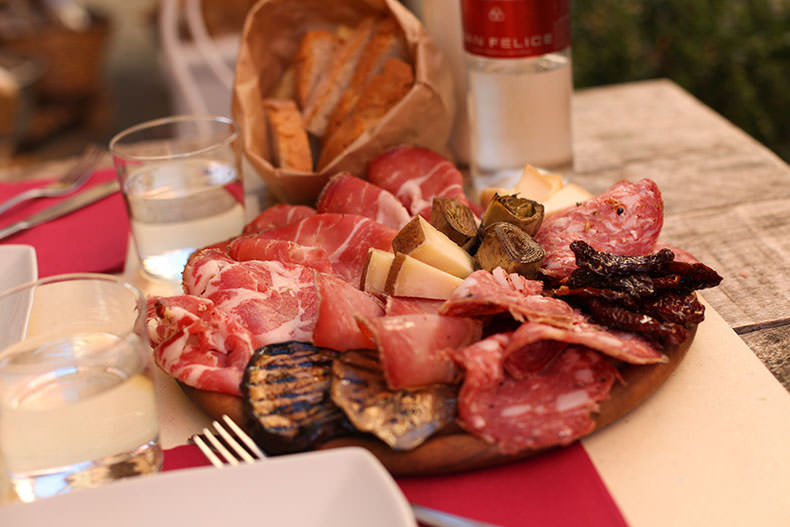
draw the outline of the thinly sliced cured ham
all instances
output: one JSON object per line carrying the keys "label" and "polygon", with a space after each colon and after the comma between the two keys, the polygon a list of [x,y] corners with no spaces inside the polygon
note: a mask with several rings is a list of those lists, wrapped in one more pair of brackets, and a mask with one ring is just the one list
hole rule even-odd
{"label": "thinly sliced cured ham", "polygon": [[408,212],[401,202],[390,192],[376,185],[362,179],[352,176],[348,171],[332,176],[323,189],[316,204],[317,213],[340,213],[353,214],[368,217],[387,227],[398,230],[404,226],[411,218]]}
{"label": "thinly sliced cured ham", "polygon": [[324,248],[336,274],[351,284],[359,285],[369,248],[374,248],[391,251],[392,240],[397,232],[369,218],[348,214],[325,213],[313,216],[292,224],[260,233],[261,237],[291,241],[304,246],[312,246]]}
{"label": "thinly sliced cured ham", "polygon": [[652,344],[635,333],[607,329],[587,321],[586,317],[580,313],[576,313],[576,318],[573,325],[569,328],[560,328],[534,322],[527,322],[523,324],[515,331],[507,349],[508,354],[531,353],[531,347],[536,343],[548,340],[571,344],[584,345],[616,359],[633,364],[650,364],[664,362],[668,359]]}
{"label": "thinly sliced cured ham", "polygon": [[147,330],[153,349],[153,357],[158,366],[171,376],[186,384],[203,390],[240,395],[240,384],[244,370],[253,352],[252,336],[235,318],[218,309],[211,300],[189,295],[170,297],[153,297],[148,300]]}
{"label": "thinly sliced cured ham", "polygon": [[469,206],[479,217],[482,213],[481,207],[467,199],[463,190],[463,176],[451,162],[433,151],[423,148],[411,146],[402,146],[384,153],[372,160],[368,167],[367,176],[370,181],[394,194],[404,205],[412,216],[419,214],[429,221],[433,197],[456,198]]}
{"label": "thinly sliced cured ham", "polygon": [[250,235],[237,238],[228,245],[228,255],[236,261],[265,260],[271,260],[302,265],[324,273],[333,274],[334,270],[325,249],[318,247],[307,247],[290,241],[265,238],[258,235]]}
{"label": "thinly sliced cured ham", "polygon": [[652,180],[644,179],[636,183],[622,181],[614,185],[606,192],[578,206],[545,219],[535,237],[546,253],[541,270],[545,275],[557,278],[567,277],[576,267],[575,257],[569,246],[574,240],[583,240],[597,250],[619,255],[645,255],[652,251],[663,225],[663,201],[658,187]]}
{"label": "thinly sliced cured ham", "polygon": [[316,214],[316,210],[311,207],[303,205],[279,204],[270,207],[263,211],[244,227],[243,234],[251,234],[289,225]]}
{"label": "thinly sliced cured ham", "polygon": [[598,408],[598,402],[607,398],[617,374],[615,368],[594,351],[581,347],[570,346],[545,368],[524,379],[515,379],[503,369],[503,359],[509,338],[505,335],[495,335],[457,352],[456,356],[466,368],[465,378],[459,394],[458,423],[469,432],[493,443],[505,454],[557,445],[566,445],[593,430],[595,425],[592,415]]}
{"label": "thinly sliced cured ham", "polygon": [[574,315],[572,308],[566,303],[560,300],[540,295],[542,288],[542,282],[528,280],[517,274],[507,274],[499,267],[492,272],[479,270],[472,273],[457,287],[451,296],[440,308],[440,314],[455,316],[476,317],[508,312],[518,321],[528,320],[562,326],[570,326],[573,321]]}
{"label": "thinly sliced cured ham", "polygon": [[372,295],[358,289],[344,281],[332,276],[315,273],[315,281],[319,296],[319,307],[317,320],[312,339],[314,345],[341,351],[356,349],[369,349],[374,347],[374,340],[360,330],[355,317],[361,317],[371,320],[384,315],[384,309],[381,301]]}
{"label": "thinly sliced cured ham", "polygon": [[407,297],[387,296],[385,310],[385,314],[389,316],[412,314],[438,314],[440,308],[444,302],[443,300],[426,299],[420,298]]}
{"label": "thinly sliced cured ham", "polygon": [[480,339],[482,332],[482,323],[475,319],[428,314],[410,314],[412,315],[387,316],[371,319],[359,318],[360,327],[375,340],[388,387],[394,390],[402,388],[415,388],[437,383],[451,383],[457,379],[458,370],[452,356],[456,348],[464,347]]}

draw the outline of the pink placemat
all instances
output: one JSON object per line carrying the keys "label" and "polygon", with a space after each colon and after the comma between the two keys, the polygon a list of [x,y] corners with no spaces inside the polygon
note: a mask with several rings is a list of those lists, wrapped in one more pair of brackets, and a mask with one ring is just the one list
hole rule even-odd
{"label": "pink placemat", "polygon": [[[576,443],[566,448],[558,449],[526,460],[499,467],[445,476],[395,478],[409,501],[418,504],[507,527],[535,526],[550,527],[583,526],[598,527],[627,525],[625,521],[581,444]],[[165,451],[163,471],[210,465],[196,446],[184,445]]]}
{"label": "pink placemat", "polygon": [[[128,240],[128,218],[121,195],[116,193],[75,212],[4,239],[0,243],[15,244],[27,244],[34,247],[37,255],[39,276],[44,277],[62,273],[83,272],[119,272],[123,270]],[[4,227],[74,195],[57,198],[41,198],[21,204],[0,216],[0,227]],[[4,200],[28,189],[48,184],[47,179],[25,182],[0,184],[0,200]],[[115,178],[114,170],[110,169],[96,172],[87,184],[86,188]]]}

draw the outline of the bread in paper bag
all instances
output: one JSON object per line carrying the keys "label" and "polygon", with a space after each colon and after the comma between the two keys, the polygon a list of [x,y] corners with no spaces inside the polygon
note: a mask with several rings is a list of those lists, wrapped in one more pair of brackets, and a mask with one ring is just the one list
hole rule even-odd
{"label": "bread in paper bag", "polygon": [[[392,147],[409,143],[445,153],[454,115],[452,76],[443,56],[417,19],[396,0],[351,0],[327,2],[323,0],[262,0],[249,12],[242,34],[233,91],[233,116],[241,126],[243,151],[252,165],[278,199],[286,202],[313,204],[328,178],[342,170],[364,178],[367,164],[373,157]],[[310,171],[299,171],[278,166],[273,148],[283,146],[270,136],[264,99],[285,96],[290,90],[292,99],[298,100],[314,149],[314,168]],[[324,57],[323,76],[304,75],[305,45],[313,45],[307,35],[323,42],[321,52],[345,53],[343,60],[354,67],[342,68],[339,60],[334,73],[327,73],[332,61]],[[322,84],[341,86],[342,90],[312,98],[307,93]],[[337,40],[327,47],[325,31],[337,36]],[[299,86],[299,78],[308,78],[313,87]],[[400,44],[392,41],[393,28]],[[326,75],[332,75],[332,81],[325,81]]]}

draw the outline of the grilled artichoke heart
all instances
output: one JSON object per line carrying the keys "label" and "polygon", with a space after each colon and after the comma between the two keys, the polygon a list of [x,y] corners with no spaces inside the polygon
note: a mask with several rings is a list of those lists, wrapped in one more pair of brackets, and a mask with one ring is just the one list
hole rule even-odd
{"label": "grilled artichoke heart", "polygon": [[513,224],[504,222],[496,222],[480,230],[480,245],[475,256],[479,267],[492,272],[497,267],[501,267],[509,273],[517,273],[531,279],[536,277],[545,256],[543,248],[525,232]]}
{"label": "grilled artichoke heart", "polygon": [[507,195],[501,196],[497,194],[489,205],[484,214],[481,225],[481,230],[498,222],[503,222],[510,223],[518,227],[530,236],[534,236],[537,232],[543,220],[544,212],[544,208],[541,203],[514,195]]}
{"label": "grilled artichoke heart", "polygon": [[430,221],[430,224],[464,249],[469,250],[475,245],[478,230],[475,216],[471,209],[465,204],[456,199],[450,198],[437,198],[433,199]]}

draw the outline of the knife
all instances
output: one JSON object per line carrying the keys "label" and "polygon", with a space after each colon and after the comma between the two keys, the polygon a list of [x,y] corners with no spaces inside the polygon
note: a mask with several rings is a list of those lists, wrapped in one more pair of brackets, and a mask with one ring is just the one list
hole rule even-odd
{"label": "knife", "polygon": [[46,209],[33,214],[0,230],[0,240],[12,235],[40,224],[60,217],[70,213],[106,197],[120,190],[117,180],[112,180],[91,187],[71,198],[62,201]]}

